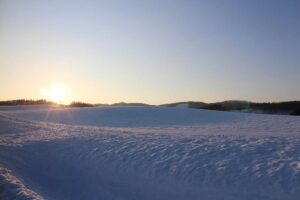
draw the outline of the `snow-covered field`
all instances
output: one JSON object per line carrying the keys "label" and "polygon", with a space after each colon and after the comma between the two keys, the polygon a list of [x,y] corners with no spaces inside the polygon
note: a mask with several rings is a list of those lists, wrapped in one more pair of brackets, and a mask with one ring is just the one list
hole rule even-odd
{"label": "snow-covered field", "polygon": [[106,107],[84,108],[56,108],[44,106],[15,106],[11,107],[0,107],[0,200],[8,199],[91,200],[136,200],[176,199],[190,200],[298,200],[300,196],[300,117],[223,112],[196,109],[151,107]]}

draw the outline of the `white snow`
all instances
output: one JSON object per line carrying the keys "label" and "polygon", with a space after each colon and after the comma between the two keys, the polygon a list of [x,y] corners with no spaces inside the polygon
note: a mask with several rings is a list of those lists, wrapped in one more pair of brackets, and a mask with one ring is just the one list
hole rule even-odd
{"label": "white snow", "polygon": [[[41,198],[58,200],[73,199],[170,199],[239,200],[243,199],[270,200],[297,200],[300,195],[300,118],[293,116],[266,115],[211,111],[206,110],[152,107],[107,107],[85,108],[58,108],[34,106],[30,107],[22,107],[15,108],[0,107],[0,199],[37,199]],[[25,191],[23,196],[17,195],[19,191]],[[9,186],[14,179],[14,187]]]}

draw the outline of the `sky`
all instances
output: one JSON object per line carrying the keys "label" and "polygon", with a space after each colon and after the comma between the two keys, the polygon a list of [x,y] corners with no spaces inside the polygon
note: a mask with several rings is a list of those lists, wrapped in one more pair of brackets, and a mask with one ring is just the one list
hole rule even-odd
{"label": "sky", "polygon": [[196,1],[190,0],[118,0],[95,1],[89,0],[0,0],[0,100],[25,98],[34,99],[46,98],[53,85],[62,85],[64,92],[63,102],[80,101],[94,103],[139,102],[157,104],[189,100],[196,101],[213,102],[233,99],[263,102],[276,101],[300,100],[300,0],[294,0],[200,0]]}

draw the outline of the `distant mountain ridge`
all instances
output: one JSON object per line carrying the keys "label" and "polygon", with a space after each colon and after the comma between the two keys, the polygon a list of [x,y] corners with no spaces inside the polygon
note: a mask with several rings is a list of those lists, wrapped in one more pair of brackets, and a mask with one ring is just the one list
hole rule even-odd
{"label": "distant mountain ridge", "polygon": [[110,104],[110,106],[151,106],[151,105],[143,103],[132,103],[120,102],[118,103]]}
{"label": "distant mountain ridge", "polygon": [[[209,103],[193,101],[178,102],[158,105],[165,107],[177,107],[188,108],[203,109],[223,111],[235,111],[256,113],[273,114],[296,115],[300,115],[300,101],[273,102],[263,103],[259,103],[247,101],[235,100],[228,100],[228,101]],[[61,105],[43,99],[39,100],[35,100],[17,99],[19,100],[0,101],[0,105],[12,106],[17,105],[54,105],[65,106]],[[140,103],[130,103],[122,102],[110,104],[93,104],[82,102],[75,101],[65,107],[82,107],[105,106],[155,106],[150,104]]]}

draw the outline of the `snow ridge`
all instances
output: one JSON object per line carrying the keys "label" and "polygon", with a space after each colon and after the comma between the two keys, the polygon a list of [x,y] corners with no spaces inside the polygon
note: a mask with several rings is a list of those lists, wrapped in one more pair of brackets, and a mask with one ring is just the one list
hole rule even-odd
{"label": "snow ridge", "polygon": [[33,191],[25,187],[25,186],[22,181],[21,181],[10,173],[12,172],[6,168],[0,167],[0,199],[5,200],[17,199],[18,200],[41,200],[45,199],[43,198],[39,195]]}

